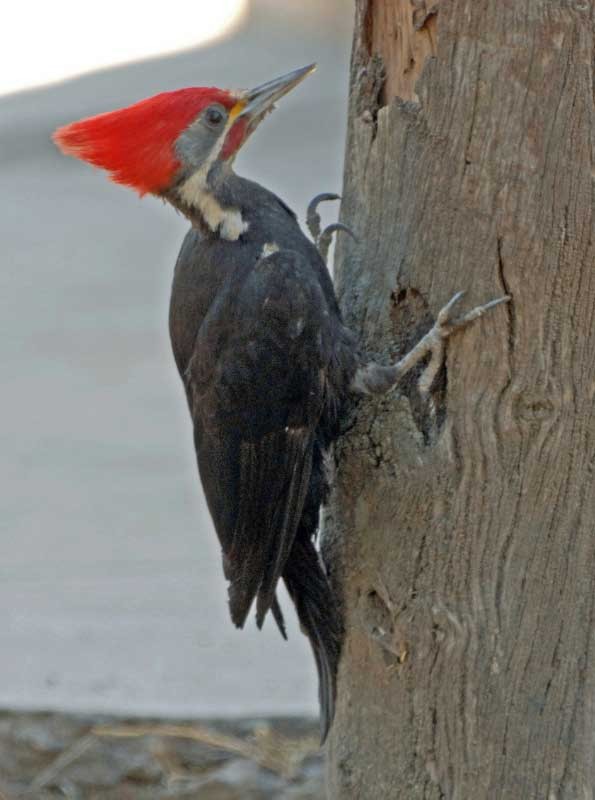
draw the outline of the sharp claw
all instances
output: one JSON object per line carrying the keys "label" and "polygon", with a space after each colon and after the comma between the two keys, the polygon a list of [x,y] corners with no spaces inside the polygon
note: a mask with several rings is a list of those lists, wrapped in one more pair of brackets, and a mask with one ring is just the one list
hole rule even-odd
{"label": "sharp claw", "polygon": [[500,304],[510,302],[513,298],[509,295],[504,296],[488,302],[482,307],[484,312]]}
{"label": "sharp claw", "polygon": [[440,323],[448,327],[449,332],[463,328],[482,316],[489,311],[502,303],[506,303],[511,301],[511,296],[507,295],[491,301],[483,305],[477,307],[465,314],[460,318],[449,323],[448,319],[444,322]]}
{"label": "sharp claw", "polygon": [[320,193],[313,198],[308,206],[308,213],[315,213],[316,209],[320,202],[323,202],[341,199],[341,196],[335,193]]}
{"label": "sharp claw", "polygon": [[357,243],[359,242],[358,238],[354,232],[350,227],[343,223],[338,222],[330,224],[326,227],[321,236],[330,235],[335,232],[342,231],[346,233]]}
{"label": "sharp claw", "polygon": [[451,299],[440,311],[437,318],[437,323],[440,325],[444,325],[448,323],[450,315],[450,313],[455,305],[457,305],[465,295],[465,291],[458,291]]}
{"label": "sharp claw", "polygon": [[332,240],[333,233],[341,231],[350,235],[356,243],[358,240],[351,228],[342,223],[332,223],[325,228],[318,238],[318,249],[324,261],[326,262],[329,248]]}
{"label": "sharp claw", "polygon": [[320,221],[321,223],[320,216],[317,211],[318,203],[340,199],[340,195],[333,193],[322,193],[315,196],[309,204],[307,208],[306,221],[307,226],[315,242],[317,242],[321,232]]}

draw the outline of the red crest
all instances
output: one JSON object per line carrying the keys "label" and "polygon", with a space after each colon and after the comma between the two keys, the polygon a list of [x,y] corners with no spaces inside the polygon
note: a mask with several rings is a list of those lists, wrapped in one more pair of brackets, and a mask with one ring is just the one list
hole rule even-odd
{"label": "red crest", "polygon": [[185,128],[192,123],[204,107],[215,101],[231,109],[237,100],[232,93],[213,88],[196,87],[162,93],[124,108],[81,120],[64,126],[55,131],[52,138],[62,152],[107,170],[113,181],[134,188],[141,196],[147,193],[159,194],[167,189],[180,165],[174,149],[174,143]]}

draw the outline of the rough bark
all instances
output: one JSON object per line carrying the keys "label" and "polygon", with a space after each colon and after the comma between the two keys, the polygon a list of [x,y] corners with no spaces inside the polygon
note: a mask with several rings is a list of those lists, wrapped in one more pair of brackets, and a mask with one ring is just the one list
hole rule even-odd
{"label": "rough bark", "polygon": [[357,230],[359,246],[343,239],[335,268],[344,315],[369,352],[388,363],[417,339],[455,290],[466,289],[473,304],[508,292],[514,300],[449,341],[446,365],[434,390],[435,416],[409,383],[399,395],[360,403],[336,453],[336,486],[328,515],[325,550],[344,601],[347,633],[340,673],[338,710],[329,750],[329,793],[331,798],[419,798],[572,800],[595,797],[595,647],[593,621],[595,590],[595,355],[593,5],[579,0],[357,0],[342,221]]}

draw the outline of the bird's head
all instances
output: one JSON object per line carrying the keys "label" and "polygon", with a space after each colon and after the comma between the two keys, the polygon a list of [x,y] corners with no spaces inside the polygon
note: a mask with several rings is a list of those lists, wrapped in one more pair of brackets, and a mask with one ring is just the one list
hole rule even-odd
{"label": "bird's head", "polygon": [[56,130],[52,138],[62,152],[107,170],[112,181],[131,187],[141,195],[149,193],[167,197],[175,188],[190,180],[207,186],[209,175],[214,167],[231,162],[241,146],[279,99],[299,83],[316,68],[310,64],[251,90],[232,91],[215,88],[195,87],[162,93],[127,107],[71,123]]}

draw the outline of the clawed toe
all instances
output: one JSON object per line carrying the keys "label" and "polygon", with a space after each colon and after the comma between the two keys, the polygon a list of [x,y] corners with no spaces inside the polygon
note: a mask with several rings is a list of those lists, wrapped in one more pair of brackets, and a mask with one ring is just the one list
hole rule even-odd
{"label": "clawed toe", "polygon": [[465,291],[460,291],[454,295],[448,303],[440,310],[435,324],[427,335],[427,351],[430,355],[430,360],[419,378],[418,387],[422,396],[427,397],[429,394],[439,370],[444,360],[444,342],[451,335],[467,326],[497,305],[511,300],[510,296],[505,296],[476,307],[459,318],[451,320],[451,315],[454,309],[465,296]]}
{"label": "clawed toe", "polygon": [[441,310],[438,315],[435,326],[443,338],[446,338],[456,331],[461,330],[493,308],[502,303],[509,302],[512,298],[508,295],[492,300],[487,303],[474,308],[457,319],[451,320],[451,314],[454,308],[461,300],[464,296],[466,292],[458,292]]}
{"label": "clawed toe", "polygon": [[374,394],[384,393],[393,389],[405,374],[426,357],[431,356],[418,381],[418,387],[422,396],[428,396],[444,359],[446,339],[455,332],[465,327],[495,307],[512,299],[507,295],[476,307],[457,319],[451,320],[451,315],[455,307],[464,297],[465,292],[458,292],[440,311],[433,326],[412,349],[394,365],[385,367],[372,362],[359,368],[355,374],[351,388],[355,393]]}
{"label": "clawed toe", "polygon": [[328,225],[320,235],[317,241],[319,251],[324,261],[326,262],[329,248],[331,243],[333,234],[340,231],[347,233],[357,243],[358,239],[352,229],[348,226],[339,222]]}
{"label": "clawed toe", "polygon": [[347,233],[357,242],[357,237],[351,228],[342,223],[333,223],[329,225],[323,230],[321,230],[321,218],[317,210],[320,203],[340,199],[340,195],[333,193],[322,193],[315,196],[309,204],[307,209],[306,220],[307,227],[320,254],[325,262],[326,262],[333,234],[340,231]]}
{"label": "clawed toe", "polygon": [[462,299],[465,295],[465,291],[458,291],[439,312],[436,320],[438,325],[442,327],[447,326],[450,322],[451,313],[454,308]]}
{"label": "clawed toe", "polygon": [[307,207],[306,222],[309,231],[315,243],[317,243],[321,233],[321,219],[317,209],[319,204],[322,202],[331,201],[340,199],[340,195],[333,193],[320,193],[313,198]]}

